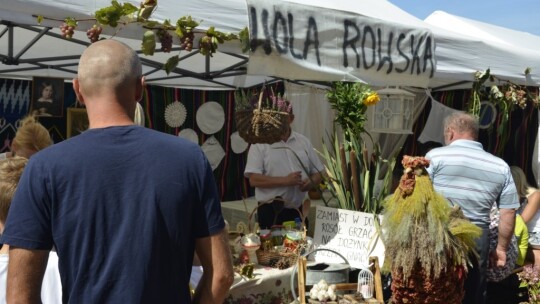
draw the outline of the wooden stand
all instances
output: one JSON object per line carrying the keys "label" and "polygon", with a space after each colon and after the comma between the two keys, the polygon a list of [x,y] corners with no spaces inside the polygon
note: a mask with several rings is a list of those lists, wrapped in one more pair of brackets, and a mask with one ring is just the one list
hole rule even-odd
{"label": "wooden stand", "polygon": [[[370,303],[377,304],[384,304],[384,301],[382,285],[382,281],[378,257],[374,256],[369,258],[369,263],[374,265],[370,267],[374,277],[374,298],[368,299],[364,301],[360,302],[356,301],[357,304],[366,304]],[[312,303],[320,303],[312,300],[306,301],[306,287],[305,283],[306,275],[306,258],[302,256],[298,260],[298,291],[300,302],[301,304]],[[357,288],[357,283],[341,283],[336,285],[336,291],[351,291],[356,292]]]}

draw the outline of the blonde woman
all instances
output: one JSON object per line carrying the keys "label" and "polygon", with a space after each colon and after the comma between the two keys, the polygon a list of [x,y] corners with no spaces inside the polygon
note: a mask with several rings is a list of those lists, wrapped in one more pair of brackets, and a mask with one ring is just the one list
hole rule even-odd
{"label": "blonde woman", "polygon": [[526,224],[529,236],[528,242],[529,246],[528,250],[529,256],[534,257],[534,265],[540,265],[540,190],[530,186],[522,169],[516,166],[512,166],[511,169],[512,174],[520,200],[521,205],[520,210],[521,216]]}
{"label": "blonde woman", "polygon": [[[6,220],[11,204],[11,202],[16,190],[23,171],[28,161],[26,158],[15,156],[7,159],[0,160],[0,235],[3,231]],[[48,257],[47,264],[44,275],[43,283],[41,286],[41,303],[50,304],[62,303],[62,289],[58,265],[58,255],[54,252],[50,252]],[[9,245],[4,244],[3,246],[0,246],[0,287],[0,303],[6,303],[6,285],[9,261]],[[13,266],[9,266],[11,272]]]}
{"label": "blonde woman", "polygon": [[0,155],[0,159],[12,157],[16,155],[29,159],[28,158],[37,152],[53,144],[53,142],[47,129],[42,124],[38,122],[35,116],[31,115],[24,118],[21,123],[11,144],[11,151]]}

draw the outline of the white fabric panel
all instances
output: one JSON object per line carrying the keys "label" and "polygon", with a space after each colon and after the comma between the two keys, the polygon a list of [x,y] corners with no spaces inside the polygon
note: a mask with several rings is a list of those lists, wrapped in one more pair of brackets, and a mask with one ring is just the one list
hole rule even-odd
{"label": "white fabric panel", "polygon": [[423,130],[421,134],[418,139],[419,142],[424,143],[431,141],[438,142],[445,146],[444,138],[443,125],[444,118],[455,112],[458,112],[458,110],[452,109],[433,99],[431,99],[431,109],[427,120]]}
{"label": "white fabric panel", "polygon": [[306,85],[300,85],[289,82],[285,83],[286,96],[292,105],[294,114],[294,119],[292,123],[292,129],[308,138],[311,142],[315,150],[322,152],[323,139],[327,140],[327,134],[333,134],[333,125],[334,113],[329,104],[325,96],[326,90]]}

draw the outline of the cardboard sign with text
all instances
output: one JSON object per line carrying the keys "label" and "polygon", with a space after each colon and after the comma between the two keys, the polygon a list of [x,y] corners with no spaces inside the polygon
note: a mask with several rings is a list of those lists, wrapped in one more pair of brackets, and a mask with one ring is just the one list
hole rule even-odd
{"label": "cardboard sign with text", "polygon": [[[315,225],[313,244],[320,248],[327,248],[338,252],[347,259],[351,267],[360,268],[367,268],[370,256],[378,256],[380,266],[384,263],[384,246],[376,229],[373,214],[349,210],[316,206]],[[344,263],[343,259],[329,251],[322,251],[314,253],[316,261],[330,263]]]}

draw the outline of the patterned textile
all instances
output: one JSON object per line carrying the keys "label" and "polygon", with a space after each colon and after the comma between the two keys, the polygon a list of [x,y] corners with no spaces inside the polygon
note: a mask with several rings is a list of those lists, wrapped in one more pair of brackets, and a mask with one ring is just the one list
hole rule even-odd
{"label": "patterned textile", "polygon": [[254,279],[248,279],[237,274],[235,275],[235,279],[228,296],[225,301],[226,304],[256,304],[260,303],[271,304],[287,304],[293,301],[290,282],[293,267],[281,270],[267,267],[257,266],[254,271]]}
{"label": "patterned textile", "polygon": [[[516,264],[518,256],[518,241],[515,235],[513,234],[509,247],[507,251],[506,264],[504,267],[499,268],[488,264],[487,273],[487,281],[494,282],[498,282],[504,279],[511,274],[514,269],[516,268]],[[499,210],[495,207],[491,211],[491,218],[489,240],[490,252],[496,249],[498,241],[498,228],[500,217]]]}

